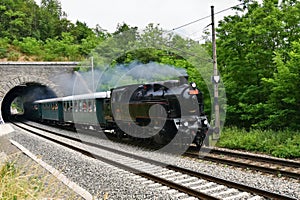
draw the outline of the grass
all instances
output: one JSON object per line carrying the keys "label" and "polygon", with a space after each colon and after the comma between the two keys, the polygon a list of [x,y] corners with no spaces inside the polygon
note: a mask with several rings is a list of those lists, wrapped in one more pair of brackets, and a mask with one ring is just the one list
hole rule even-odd
{"label": "grass", "polygon": [[14,161],[6,161],[4,164],[0,165],[0,199],[4,199],[15,200],[19,199],[23,200],[30,199],[30,200],[47,198],[54,199],[77,199],[74,193],[68,194],[63,188],[60,182],[58,182],[56,178],[48,174],[46,174],[44,170],[40,168],[38,164],[27,163],[21,165]]}
{"label": "grass", "polygon": [[39,194],[43,191],[43,187],[42,180],[38,177],[27,174],[18,168],[16,167],[15,163],[11,162],[7,162],[1,167],[0,172],[1,181],[0,184],[0,196],[4,199],[37,199],[39,198]]}
{"label": "grass", "polygon": [[275,132],[275,131],[250,130],[249,132],[235,128],[225,128],[222,132],[221,137],[217,144],[218,147],[221,147],[233,149],[238,149],[257,152],[265,153],[276,157],[285,158],[300,158],[300,132],[290,131],[288,130]]}

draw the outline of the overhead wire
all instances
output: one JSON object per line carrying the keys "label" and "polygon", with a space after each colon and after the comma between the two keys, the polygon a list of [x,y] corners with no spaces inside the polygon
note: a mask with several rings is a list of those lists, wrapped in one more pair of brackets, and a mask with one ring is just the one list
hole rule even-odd
{"label": "overhead wire", "polygon": [[[207,15],[209,16],[206,16],[196,20],[190,22],[177,27],[165,32],[165,33],[169,33],[173,31],[177,30],[186,26],[188,26],[195,23],[200,21],[211,17],[211,15]],[[241,3],[236,5],[235,5],[217,12],[213,15],[216,15],[231,9],[238,6],[242,5],[245,3]],[[198,58],[203,61],[208,62],[212,62],[212,60],[210,59],[206,59],[199,57],[199,56],[192,53],[184,52],[185,53],[191,56],[194,56]],[[173,46],[171,46],[169,45],[168,47],[175,50],[180,51],[184,51]],[[204,28],[204,29],[210,25],[212,25],[210,24],[208,25]]]}
{"label": "overhead wire", "polygon": [[[207,15],[209,16],[206,16],[196,20],[190,22],[177,27],[170,30],[168,32],[174,31],[178,29],[182,28],[186,26],[188,26],[195,23],[200,21],[211,17],[211,15]],[[217,12],[214,14],[216,15],[231,9],[238,6],[242,5],[245,3],[241,3],[236,5],[235,5]]]}

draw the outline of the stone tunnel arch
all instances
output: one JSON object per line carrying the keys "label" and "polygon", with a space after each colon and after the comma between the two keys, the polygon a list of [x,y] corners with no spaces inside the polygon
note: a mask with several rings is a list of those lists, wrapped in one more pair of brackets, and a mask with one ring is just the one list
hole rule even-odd
{"label": "stone tunnel arch", "polygon": [[20,94],[21,88],[22,86],[24,90],[27,86],[27,91],[23,91],[24,93],[26,92],[30,92],[29,89],[34,87],[42,87],[48,89],[53,92],[53,94],[57,97],[63,96],[63,92],[61,92],[57,85],[51,81],[45,78],[32,75],[28,75],[24,76],[14,76],[6,77],[9,81],[5,84],[0,85],[0,109],[1,107],[0,114],[0,124],[4,122],[3,119],[7,119],[7,115],[10,115],[10,108],[11,104],[18,94],[19,96]]}

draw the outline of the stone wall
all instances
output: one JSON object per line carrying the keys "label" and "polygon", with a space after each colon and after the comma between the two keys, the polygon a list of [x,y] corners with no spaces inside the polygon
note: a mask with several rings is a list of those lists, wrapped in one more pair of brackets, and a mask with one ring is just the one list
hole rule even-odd
{"label": "stone wall", "polygon": [[[57,96],[63,96],[64,94],[54,82],[52,81],[55,76],[69,73],[73,73],[74,69],[79,64],[76,62],[0,62],[0,108],[2,105],[2,101],[6,94],[13,88],[21,85],[25,85],[29,83],[33,83],[43,85],[48,87],[55,92]],[[0,112],[0,124],[1,122],[1,110]]]}

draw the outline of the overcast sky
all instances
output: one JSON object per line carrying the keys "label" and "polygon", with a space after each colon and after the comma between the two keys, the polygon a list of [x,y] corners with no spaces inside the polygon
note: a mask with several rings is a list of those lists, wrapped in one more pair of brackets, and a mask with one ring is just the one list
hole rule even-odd
{"label": "overcast sky", "polygon": [[[238,4],[241,3],[237,0],[60,0],[62,8],[68,15],[68,19],[75,23],[78,20],[86,23],[89,27],[94,28],[98,24],[104,29],[109,32],[113,32],[116,30],[117,24],[125,22],[131,26],[136,26],[140,29],[144,29],[149,23],[160,24],[160,27],[164,29],[169,30],[209,15],[211,11],[210,6],[215,6],[215,13]],[[201,21],[177,30],[176,32],[197,40],[201,34],[202,36],[203,29],[210,24],[210,18]],[[224,15],[234,14],[234,11],[227,11],[215,16],[216,21],[222,19]],[[40,0],[35,1],[40,5]]]}

